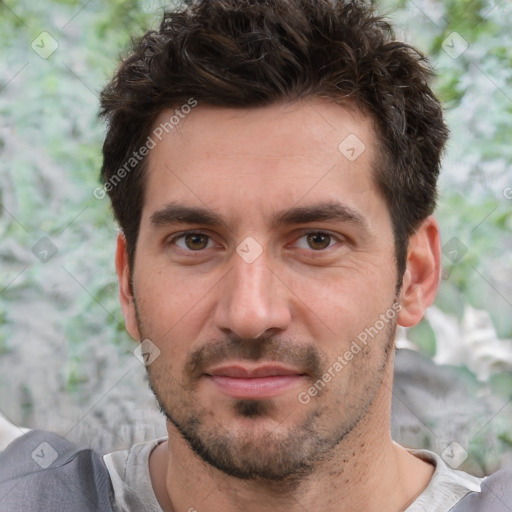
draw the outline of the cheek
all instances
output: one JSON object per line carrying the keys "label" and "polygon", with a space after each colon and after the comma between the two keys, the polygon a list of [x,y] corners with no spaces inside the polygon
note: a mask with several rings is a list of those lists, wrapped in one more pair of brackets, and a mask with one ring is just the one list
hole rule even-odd
{"label": "cheek", "polygon": [[177,348],[176,343],[190,345],[196,338],[204,322],[200,319],[207,314],[207,291],[211,288],[205,280],[200,283],[166,271],[155,269],[148,272],[138,274],[134,280],[134,292],[137,302],[137,307],[143,335],[153,340],[165,350],[171,345]]}
{"label": "cheek", "polygon": [[292,281],[289,287],[298,299],[295,302],[297,319],[306,321],[311,326],[316,326],[316,334],[323,333],[323,337],[336,337],[340,339],[358,335],[361,330],[374,324],[381,314],[385,313],[393,304],[395,285],[393,272],[389,272],[387,275],[367,267],[363,270],[351,267],[338,269],[322,278],[317,275],[307,279],[302,276]]}

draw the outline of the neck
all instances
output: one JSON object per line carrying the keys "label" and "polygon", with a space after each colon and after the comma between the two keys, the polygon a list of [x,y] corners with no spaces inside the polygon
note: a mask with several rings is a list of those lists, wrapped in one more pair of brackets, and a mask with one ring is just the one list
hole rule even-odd
{"label": "neck", "polygon": [[[398,512],[405,509],[427,485],[433,475],[433,467],[415,457],[391,440],[389,429],[389,400],[385,400],[391,388],[391,380],[388,375],[381,387],[385,392],[376,401],[360,425],[340,442],[327,459],[318,464],[309,475],[272,483],[266,480],[241,480],[227,475],[205,463],[194,454],[187,443],[172,425],[168,426],[169,440],[156,448],[150,459],[150,472],[156,496],[165,512],[189,511],[214,512],[221,510],[228,512],[258,512],[265,507],[277,512],[301,512],[305,510],[328,512]],[[388,413],[383,415],[383,407],[388,409]]]}

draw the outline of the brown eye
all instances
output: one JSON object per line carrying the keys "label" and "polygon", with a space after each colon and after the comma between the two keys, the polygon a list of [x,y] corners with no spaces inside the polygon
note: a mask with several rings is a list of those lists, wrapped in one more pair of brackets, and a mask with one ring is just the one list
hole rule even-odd
{"label": "brown eye", "polygon": [[206,235],[198,233],[190,233],[183,236],[186,248],[190,250],[196,251],[206,249],[210,238]]}
{"label": "brown eye", "polygon": [[307,240],[308,246],[312,249],[317,250],[321,250],[325,249],[330,246],[331,240],[331,236],[324,233],[319,232],[317,233],[311,233],[307,235]]}

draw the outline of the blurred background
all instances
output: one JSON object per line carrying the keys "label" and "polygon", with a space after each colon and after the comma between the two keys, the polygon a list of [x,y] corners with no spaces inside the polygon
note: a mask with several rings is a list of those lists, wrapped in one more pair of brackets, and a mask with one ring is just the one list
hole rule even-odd
{"label": "blurred background", "polygon": [[[53,430],[78,443],[109,451],[164,434],[164,425],[145,381],[145,368],[133,354],[136,345],[125,332],[118,301],[113,261],[116,231],[107,198],[96,199],[104,127],[97,119],[99,93],[134,38],[157,24],[165,6],[173,3],[154,0],[47,0],[43,2],[0,0],[0,413],[16,425]],[[443,279],[438,299],[419,326],[399,333],[397,380],[393,404],[393,436],[410,447],[430,448],[451,458],[452,465],[479,474],[495,470],[512,451],[512,31],[512,4],[507,0],[385,0],[376,4],[393,22],[398,35],[428,54],[438,74],[434,88],[443,101],[452,135],[441,176],[438,213],[443,235]]]}

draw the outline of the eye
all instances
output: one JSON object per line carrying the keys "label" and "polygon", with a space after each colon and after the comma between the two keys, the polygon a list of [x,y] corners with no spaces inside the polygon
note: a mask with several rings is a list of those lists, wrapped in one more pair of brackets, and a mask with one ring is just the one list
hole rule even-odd
{"label": "eye", "polygon": [[312,249],[316,251],[324,250],[332,246],[336,242],[330,234],[323,232],[309,232],[299,238],[297,242],[297,246],[302,249]]}
{"label": "eye", "polygon": [[187,232],[189,233],[184,233],[174,238],[172,242],[182,249],[192,251],[200,251],[208,248],[212,246],[213,242],[209,236],[202,233],[192,232]]}

